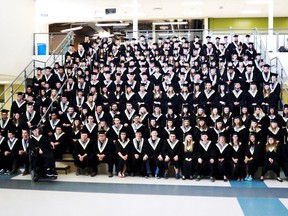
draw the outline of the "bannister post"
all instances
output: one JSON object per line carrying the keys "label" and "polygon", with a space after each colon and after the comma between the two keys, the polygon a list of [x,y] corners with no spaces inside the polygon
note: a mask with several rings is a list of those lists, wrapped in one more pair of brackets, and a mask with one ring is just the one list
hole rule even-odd
{"label": "bannister post", "polygon": [[11,85],[11,105],[13,103],[13,99],[14,91],[13,85]]}
{"label": "bannister post", "polygon": [[27,77],[27,72],[25,68],[24,73],[24,81],[25,79],[24,86],[24,92],[26,92],[27,86],[27,79],[26,81]]}

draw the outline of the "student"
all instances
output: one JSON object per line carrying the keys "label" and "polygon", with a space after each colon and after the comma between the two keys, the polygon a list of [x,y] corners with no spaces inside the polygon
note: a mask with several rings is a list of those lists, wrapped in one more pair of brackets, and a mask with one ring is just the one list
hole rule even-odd
{"label": "student", "polygon": [[215,156],[216,162],[216,169],[217,175],[218,177],[223,179],[225,183],[228,179],[227,178],[229,174],[229,166],[231,158],[231,147],[226,141],[225,134],[221,133],[219,135],[218,141],[216,144],[215,153],[216,151],[216,158]]}
{"label": "student", "polygon": [[100,163],[104,163],[108,164],[108,176],[109,178],[113,177],[113,162],[114,162],[113,158],[115,150],[112,142],[106,135],[105,131],[99,131],[98,134],[98,138],[94,146],[92,154],[89,155],[90,164],[93,170],[91,177],[93,177],[97,175],[98,171],[98,166]]}
{"label": "student", "polygon": [[270,135],[268,139],[268,143],[266,144],[264,165],[262,171],[262,173],[260,179],[262,181],[264,181],[264,176],[268,170],[273,170],[275,173],[277,177],[276,180],[280,182],[284,182],[283,181],[280,177],[280,170],[279,161],[280,157],[278,145],[276,140],[275,137]]}
{"label": "student", "polygon": [[92,154],[93,152],[93,148],[94,144],[88,136],[88,132],[86,130],[82,130],[80,139],[77,140],[74,147],[74,152],[73,156],[75,161],[75,165],[77,168],[76,174],[77,176],[84,172],[85,172],[85,175],[89,175],[88,168],[88,156]]}
{"label": "student", "polygon": [[158,136],[158,132],[157,128],[153,128],[152,130],[151,128],[150,138],[148,138],[147,147],[147,152],[149,163],[149,168],[147,168],[147,170],[151,170],[152,175],[154,174],[157,179],[158,177],[158,180],[161,176],[161,174],[164,170],[164,165],[163,146],[163,140]]}
{"label": "student", "polygon": [[132,145],[130,155],[131,161],[130,159],[131,165],[131,176],[134,176],[135,174],[139,174],[143,176],[149,176],[151,173],[151,171],[147,169],[146,163],[148,163],[147,146],[146,140],[142,137],[142,132],[141,130],[137,130],[135,136],[135,137],[132,141]]}
{"label": "student", "polygon": [[173,165],[175,172],[175,177],[176,179],[180,179],[180,175],[179,171],[180,165],[180,153],[181,145],[179,141],[176,137],[176,133],[175,132],[171,132],[168,139],[164,142],[163,150],[164,162],[164,166],[165,170],[164,177],[166,179],[168,179],[168,171],[169,165]]}
{"label": "student", "polygon": [[126,171],[128,167],[129,163],[129,158],[130,160],[129,154],[130,156],[131,143],[130,139],[127,137],[127,133],[124,129],[120,131],[119,137],[116,142],[115,145],[117,161],[117,168],[118,176],[119,178],[123,178],[126,177]]}
{"label": "student", "polygon": [[7,132],[9,133],[8,134],[6,143],[4,143],[2,151],[3,151],[3,164],[4,170],[3,172],[10,175],[15,174],[17,173],[18,165],[18,160],[17,162],[18,156],[18,152],[20,149],[20,142],[15,136],[15,132],[11,130]]}
{"label": "student", "polygon": [[23,163],[24,163],[24,171],[22,173],[23,176],[28,175],[30,172],[30,163],[29,158],[30,154],[29,147],[29,133],[27,129],[22,129],[22,138],[20,140],[20,147],[18,153],[19,161]]}
{"label": "student", "polygon": [[182,166],[182,180],[184,180],[188,178],[192,180],[194,178],[196,163],[197,165],[197,150],[195,142],[194,143],[192,135],[191,133],[187,133],[184,140],[181,150]]}
{"label": "student", "polygon": [[246,176],[245,181],[252,181],[253,179],[253,177],[257,170],[259,166],[259,160],[261,148],[261,146],[260,142],[257,141],[255,133],[250,133],[249,138],[248,146],[246,148],[244,161],[246,172]]}
{"label": "student", "polygon": [[65,132],[63,132],[62,128],[59,124],[57,127],[56,125],[56,130],[54,134],[51,136],[50,140],[50,144],[52,148],[55,159],[62,159],[62,156],[65,152],[67,147],[67,143],[66,136]]}
{"label": "student", "polygon": [[215,160],[215,147],[212,142],[213,141],[208,140],[208,133],[204,131],[201,133],[201,137],[199,143],[197,143],[198,147],[197,159],[198,161],[196,169],[196,174],[197,176],[196,181],[200,181],[201,177],[201,175],[204,175],[208,173],[211,182],[214,182],[215,180],[214,174]]}
{"label": "student", "polygon": [[238,133],[236,132],[235,131],[232,135],[232,138],[230,144],[232,148],[231,151],[231,169],[232,179],[234,179],[238,181],[243,181],[243,180],[245,176],[244,164],[244,160],[245,146],[240,142],[239,141]]}

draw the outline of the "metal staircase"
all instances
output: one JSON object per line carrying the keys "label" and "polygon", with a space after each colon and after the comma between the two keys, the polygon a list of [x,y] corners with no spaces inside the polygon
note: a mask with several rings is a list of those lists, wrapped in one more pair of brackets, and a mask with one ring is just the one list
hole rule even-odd
{"label": "metal staircase", "polygon": [[54,65],[55,62],[59,62],[62,66],[63,65],[65,60],[63,56],[64,56],[70,44],[73,42],[74,38],[74,32],[69,32],[63,40],[58,46],[52,53],[46,61],[32,60],[20,73],[2,93],[1,91],[0,98],[4,96],[5,96],[5,101],[1,104],[0,109],[0,110],[4,108],[10,109],[10,107],[7,107],[9,102],[13,103],[15,93],[17,92],[24,87],[24,91],[26,91],[28,80],[32,79],[34,75],[35,71],[37,67],[45,68],[46,66],[50,66]]}

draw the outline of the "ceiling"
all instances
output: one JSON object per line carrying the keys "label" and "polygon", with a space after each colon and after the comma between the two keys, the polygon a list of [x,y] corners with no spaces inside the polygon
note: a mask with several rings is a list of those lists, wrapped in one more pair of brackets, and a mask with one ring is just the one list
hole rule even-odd
{"label": "ceiling", "polygon": [[[138,20],[158,20],[183,19],[201,19],[206,17],[211,18],[240,17],[268,17],[268,1],[273,1],[274,8],[273,11],[275,17],[288,17],[287,6],[287,0],[203,0],[138,0]],[[40,21],[48,23],[79,22],[93,22],[116,21],[131,21],[133,12],[132,4],[133,0],[48,0],[36,0],[36,16]],[[116,8],[116,15],[105,15],[105,8]],[[250,4],[256,1],[261,2],[256,4]]]}

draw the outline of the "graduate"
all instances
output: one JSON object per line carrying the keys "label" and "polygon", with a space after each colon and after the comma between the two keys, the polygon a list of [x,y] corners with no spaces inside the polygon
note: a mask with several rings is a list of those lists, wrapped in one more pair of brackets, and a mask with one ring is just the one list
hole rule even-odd
{"label": "graduate", "polygon": [[38,151],[39,155],[36,160],[32,161],[32,163],[37,163],[35,164],[31,164],[32,167],[37,168],[37,164],[41,164],[46,171],[46,175],[49,176],[57,175],[57,173],[55,169],[55,160],[51,146],[49,143],[49,139],[44,135],[46,134],[40,134],[40,131],[38,127],[34,126],[31,130],[32,130],[32,134],[29,141],[29,151],[34,151],[32,152]]}
{"label": "graduate", "polygon": [[98,138],[95,143],[93,147],[93,152],[88,156],[90,161],[90,165],[91,165],[93,172],[92,170],[91,177],[92,177],[96,176],[98,172],[98,165],[101,163],[106,163],[108,166],[108,176],[109,178],[113,177],[114,154],[115,150],[114,145],[106,135],[105,131],[99,131],[98,134]]}
{"label": "graduate", "polygon": [[127,133],[125,129],[122,129],[120,132],[119,137],[116,142],[115,145],[116,154],[117,162],[117,168],[118,176],[119,178],[123,178],[126,177],[126,172],[129,167],[129,163],[131,147],[131,142],[127,135]]}
{"label": "graduate", "polygon": [[260,179],[262,181],[264,181],[264,177],[267,171],[269,170],[273,170],[275,173],[277,177],[276,180],[280,182],[284,182],[283,181],[280,177],[280,167],[279,163],[280,159],[280,152],[278,146],[278,145],[274,136],[270,135],[268,139],[268,141],[265,148],[265,156],[264,165],[262,171],[262,173]]}
{"label": "graduate", "polygon": [[163,149],[164,163],[165,172],[164,173],[164,178],[167,179],[168,179],[168,169],[171,164],[174,168],[175,172],[175,177],[176,179],[180,179],[180,166],[181,148],[181,144],[177,138],[176,139],[176,134],[173,130],[173,132],[170,132],[169,137],[164,143]]}
{"label": "graduate", "polygon": [[76,176],[77,176],[83,173],[86,175],[89,175],[88,166],[89,168],[89,161],[88,159],[91,154],[93,154],[94,143],[93,142],[88,136],[88,131],[84,130],[82,130],[80,139],[77,140],[74,147],[73,157],[75,161],[74,160],[75,165],[77,168],[76,172]]}
{"label": "graduate", "polygon": [[3,136],[7,137],[8,131],[9,129],[10,131],[13,127],[13,124],[11,119],[8,116],[8,112],[10,111],[6,109],[2,109],[1,111],[0,128],[1,132]]}
{"label": "graduate", "polygon": [[146,169],[151,171],[151,175],[154,176],[159,179],[164,171],[164,165],[163,146],[163,139],[159,138],[157,128],[153,128],[151,131],[150,136],[147,141],[147,153],[149,162],[147,165],[150,167]]}
{"label": "graduate", "polygon": [[130,174],[132,177],[138,174],[138,175],[147,177],[148,176],[151,174],[151,170],[148,169],[146,169],[150,167],[146,164],[150,162],[148,161],[147,148],[147,140],[143,138],[141,130],[137,130],[135,136],[135,137],[132,141],[131,151],[130,152],[130,156],[128,156],[132,159],[130,160],[131,164],[131,167]]}
{"label": "graduate", "polygon": [[15,132],[11,130],[9,130],[8,133],[7,138],[5,143],[1,144],[3,153],[0,155],[3,157],[1,161],[3,162],[3,169],[2,173],[8,174],[11,175],[16,174],[18,170],[18,153],[20,149],[20,141],[19,139],[15,137]]}
{"label": "graduate", "polygon": [[197,162],[197,147],[194,141],[191,133],[187,133],[184,139],[183,144],[181,150],[182,168],[182,180],[195,178],[195,169]]}
{"label": "graduate", "polygon": [[249,141],[245,151],[244,165],[245,165],[246,172],[246,176],[245,181],[252,181],[255,174],[259,166],[259,159],[261,151],[261,146],[260,142],[257,141],[256,136],[254,133],[250,133],[249,137]]}
{"label": "graduate", "polygon": [[30,172],[30,159],[29,139],[30,141],[29,135],[29,131],[26,129],[22,129],[22,135],[20,141],[21,142],[18,153],[18,156],[20,164],[24,164],[24,171],[22,173],[23,176],[28,175]]}
{"label": "graduate", "polygon": [[226,141],[225,134],[221,133],[219,135],[218,141],[215,146],[216,146],[215,150],[216,154],[215,161],[217,177],[224,180],[225,183],[228,179],[230,171],[230,166],[229,168],[231,157],[231,147]]}
{"label": "graduate", "polygon": [[13,100],[10,111],[10,117],[14,117],[12,116],[16,113],[22,114],[21,115],[25,113],[26,111],[26,102],[23,98],[24,94],[23,92],[17,92],[17,98],[14,102]]}
{"label": "graduate", "polygon": [[196,176],[196,181],[200,181],[201,177],[208,174],[211,182],[215,182],[215,163],[216,157],[215,146],[212,142],[212,141],[208,139],[208,133],[204,131],[200,133],[202,134],[200,139],[198,144],[197,142],[198,148],[197,157]]}
{"label": "graduate", "polygon": [[232,147],[231,150],[231,161],[230,159],[231,165],[231,175],[232,179],[239,181],[243,181],[245,176],[244,161],[245,145],[240,142],[239,141],[238,133],[236,132],[234,132],[231,137],[231,142],[228,144]]}
{"label": "graduate", "polygon": [[55,132],[50,138],[50,144],[52,148],[52,149],[55,159],[62,159],[62,155],[65,153],[67,146],[67,141],[65,132],[63,132],[62,128],[59,124],[58,126],[56,126]]}

